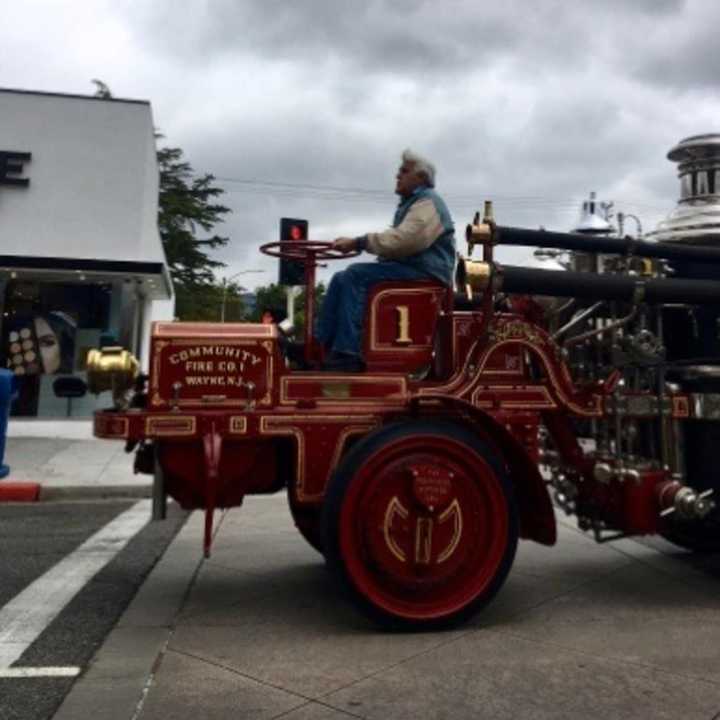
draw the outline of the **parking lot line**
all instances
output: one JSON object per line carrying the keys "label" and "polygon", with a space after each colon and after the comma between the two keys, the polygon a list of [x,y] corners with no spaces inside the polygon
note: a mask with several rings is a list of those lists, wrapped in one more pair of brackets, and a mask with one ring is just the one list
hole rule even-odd
{"label": "parking lot line", "polygon": [[[40,635],[69,602],[99,570],[109,563],[134,535],[146,525],[150,518],[150,500],[141,500],[114,519],[89,538],[74,551],[37,579],[0,609],[0,672],[7,672],[11,666]],[[27,668],[26,670],[38,673],[42,670],[52,670],[53,668]],[[57,670],[74,670],[74,668],[54,668]],[[23,668],[12,668],[13,672]],[[17,675],[22,678],[30,675]]]}

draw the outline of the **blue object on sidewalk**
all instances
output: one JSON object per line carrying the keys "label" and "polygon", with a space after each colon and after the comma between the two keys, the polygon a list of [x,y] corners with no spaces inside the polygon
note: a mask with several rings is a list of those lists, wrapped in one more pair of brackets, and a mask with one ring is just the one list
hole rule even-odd
{"label": "blue object on sidewalk", "polygon": [[9,466],[3,463],[6,441],[7,427],[11,403],[17,394],[17,377],[10,371],[6,369],[0,369],[0,480],[9,474],[10,470]]}

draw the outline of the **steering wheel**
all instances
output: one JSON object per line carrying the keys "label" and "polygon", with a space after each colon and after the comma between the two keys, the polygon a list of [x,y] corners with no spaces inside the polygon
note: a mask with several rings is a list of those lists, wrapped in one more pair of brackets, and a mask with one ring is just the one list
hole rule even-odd
{"label": "steering wheel", "polygon": [[315,282],[315,272],[318,265],[318,260],[337,260],[354,257],[360,254],[360,250],[345,252],[333,248],[331,242],[303,241],[281,241],[262,245],[259,250],[268,256],[300,262],[304,267],[306,290],[306,306],[304,358],[309,366],[318,359],[318,347],[313,335],[315,304],[314,296]]}
{"label": "steering wheel", "polygon": [[360,254],[361,250],[355,250],[344,252],[333,248],[331,242],[307,241],[282,241],[264,244],[260,247],[260,251],[269,256],[298,261],[302,263],[312,262],[316,260],[336,260],[354,257]]}

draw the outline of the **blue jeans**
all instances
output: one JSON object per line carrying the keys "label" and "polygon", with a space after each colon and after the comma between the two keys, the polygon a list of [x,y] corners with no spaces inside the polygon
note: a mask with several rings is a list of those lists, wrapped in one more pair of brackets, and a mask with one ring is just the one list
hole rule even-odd
{"label": "blue jeans", "polygon": [[433,278],[428,274],[398,261],[383,261],[381,262],[357,263],[337,273],[332,277],[323,301],[322,308],[316,327],[315,335],[326,350],[357,356],[361,356],[361,336],[369,288],[378,283],[393,280],[427,280]]}

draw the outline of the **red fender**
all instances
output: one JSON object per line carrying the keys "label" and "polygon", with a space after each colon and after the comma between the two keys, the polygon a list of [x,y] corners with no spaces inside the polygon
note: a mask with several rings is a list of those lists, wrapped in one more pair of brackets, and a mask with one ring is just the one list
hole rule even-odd
{"label": "red fender", "polygon": [[482,410],[463,400],[451,396],[438,394],[432,395],[415,396],[410,400],[413,413],[420,415],[435,414],[426,412],[433,405],[453,409],[465,417],[480,434],[486,437],[499,449],[508,468],[510,476],[517,490],[517,499],[520,518],[520,536],[547,545],[554,545],[557,539],[556,522],[551,500],[544,481],[540,474],[537,465],[528,454],[524,446],[503,426]]}

